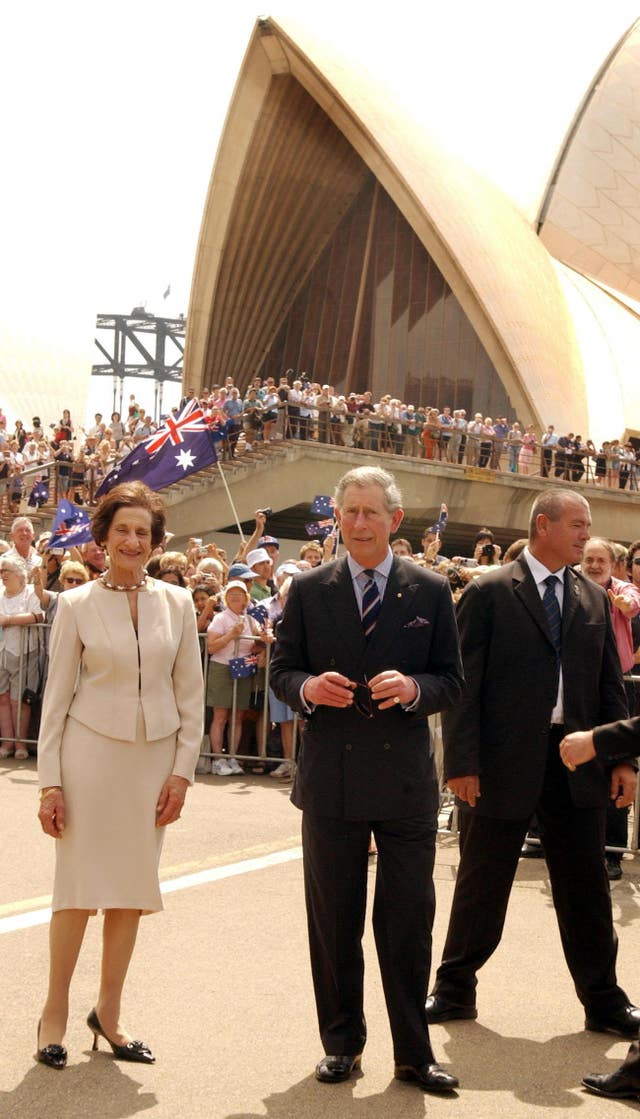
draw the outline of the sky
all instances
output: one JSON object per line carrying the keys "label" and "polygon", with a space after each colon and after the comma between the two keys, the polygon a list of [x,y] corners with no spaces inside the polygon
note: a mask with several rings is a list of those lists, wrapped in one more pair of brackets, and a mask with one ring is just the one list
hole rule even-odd
{"label": "sky", "polygon": [[[355,53],[390,90],[401,70],[404,82],[393,94],[409,106],[420,106],[427,122],[479,169],[493,176],[528,214],[533,213],[548,173],[550,155],[561,142],[580,97],[600,62],[640,11],[640,0],[620,0],[606,7],[569,0],[542,0],[525,6],[520,0],[459,0],[452,4],[330,0],[289,0],[260,9],[260,0],[234,0],[226,5],[196,0],[57,1],[28,0],[3,10],[0,76],[4,165],[0,183],[0,402],[11,415],[55,408],[66,376],[71,394],[96,357],[93,344],[96,313],[127,312],[142,303],[154,314],[186,313],[198,234],[216,148],[233,88],[255,20],[261,13],[290,19],[343,54],[347,66]],[[77,407],[93,414],[96,399],[110,411],[111,388],[99,380],[96,393]]]}

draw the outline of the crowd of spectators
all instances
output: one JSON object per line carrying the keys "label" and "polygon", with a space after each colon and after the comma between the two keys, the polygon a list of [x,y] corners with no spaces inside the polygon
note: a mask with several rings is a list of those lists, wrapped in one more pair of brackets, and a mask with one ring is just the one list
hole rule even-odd
{"label": "crowd of spectators", "polygon": [[[559,432],[551,424],[542,432],[504,416],[493,418],[477,412],[469,419],[464,409],[408,403],[386,394],[375,401],[371,392],[338,394],[331,385],[310,382],[304,373],[298,379],[290,369],[276,384],[275,379],[255,377],[243,400],[230,377],[222,386],[205,387],[198,399],[213,427],[226,432],[231,456],[240,438],[250,447],[256,442],[286,438],[405,455],[409,457],[522,474],[537,474],[570,482],[587,481],[604,487],[638,489],[640,454],[631,441],[607,440],[598,446],[573,431]],[[196,397],[192,388],[184,399]]]}
{"label": "crowd of spectators", "polygon": [[[542,432],[503,416],[495,418],[477,412],[469,419],[465,409],[406,403],[387,394],[374,401],[372,392],[340,394],[330,385],[310,382],[304,373],[298,379],[290,369],[276,384],[275,379],[256,377],[243,398],[229,377],[222,386],[205,387],[198,399],[213,428],[225,432],[231,457],[240,449],[280,438],[323,443],[487,469],[557,478],[563,482],[587,481],[602,487],[638,490],[640,454],[631,441],[621,442],[618,437],[605,441],[599,446],[572,431],[558,432],[552,424]],[[196,397],[191,388],[184,400]]]}
{"label": "crowd of spectators", "polygon": [[[560,432],[550,423],[543,432],[503,416],[493,418],[478,412],[468,418],[465,410],[403,402],[386,394],[375,401],[371,392],[338,394],[331,385],[311,382],[303,372],[298,378],[290,369],[279,380],[256,377],[243,394],[229,376],[224,384],[204,388],[198,398],[191,388],[172,412],[176,414],[191,399],[198,401],[213,432],[219,436],[222,458],[232,459],[278,440],[289,439],[395,454],[450,465],[554,478],[564,483],[585,481],[600,487],[638,491],[640,452],[629,439],[612,438],[599,444],[572,431]],[[140,442],[156,431],[158,425],[131,395],[125,416],[114,411],[108,420],[98,412],[88,428],[75,424],[68,409],[57,422],[44,427],[39,416],[33,417],[30,426],[18,420],[12,433],[0,408],[0,515],[15,515],[28,495],[33,505],[41,503],[37,485],[56,463],[56,497],[68,496],[78,504],[94,504],[96,491],[105,475]]]}

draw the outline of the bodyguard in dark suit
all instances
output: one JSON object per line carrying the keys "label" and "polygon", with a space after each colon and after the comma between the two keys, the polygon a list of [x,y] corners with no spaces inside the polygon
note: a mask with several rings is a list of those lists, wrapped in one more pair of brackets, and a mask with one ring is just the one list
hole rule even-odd
{"label": "bodyguard in dark suit", "polygon": [[587,501],[570,491],[542,493],[532,508],[529,546],[518,560],[473,582],[461,597],[458,612],[466,687],[462,702],[443,716],[445,776],[461,805],[460,862],[443,958],[427,1008],[429,1022],[476,1017],[476,973],[498,946],[521,845],[534,811],[540,825],[564,954],[586,1014],[586,1029],[637,1036],[640,1014],[616,982],[617,940],[613,929],[609,888],[603,861],[605,808],[610,795],[621,805],[634,799],[635,773],[627,762],[610,769],[597,758],[573,772],[563,766],[558,746],[566,733],[625,715],[625,696],[605,591],[576,572],[571,565],[579,563],[591,522]]}
{"label": "bodyguard in dark suit", "polygon": [[436,1064],[430,1045],[424,1005],[429,975],[434,907],[433,870],[438,792],[426,717],[459,699],[462,681],[456,625],[447,581],[391,553],[388,539],[402,521],[401,495],[391,474],[367,467],[352,470],[341,479],[336,490],[336,515],[348,556],[294,578],[278,633],[270,680],[277,696],[305,717],[292,800],[303,812],[304,875],[312,969],[320,1032],[326,1055],[315,1071],[325,1083],[346,1080],[358,1066],[366,1038],[363,998],[364,961],[361,944],[365,916],[369,837],[373,831],[378,851],[373,921],[377,950],[393,1039],[396,1077],[414,1081],[427,1091],[450,1091],[458,1081]]}

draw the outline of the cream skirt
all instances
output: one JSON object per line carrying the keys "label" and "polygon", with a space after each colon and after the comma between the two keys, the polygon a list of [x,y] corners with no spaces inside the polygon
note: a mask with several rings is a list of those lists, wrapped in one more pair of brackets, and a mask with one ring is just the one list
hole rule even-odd
{"label": "cream skirt", "polygon": [[171,774],[175,758],[176,734],[151,742],[146,741],[142,711],[139,706],[135,742],[128,742],[102,736],[72,718],[67,718],[61,749],[62,785],[66,811],[65,833],[56,843],[56,865],[52,910],[121,908],[152,912],[163,909],[157,869],[165,830],[155,826],[157,800],[166,778]]}

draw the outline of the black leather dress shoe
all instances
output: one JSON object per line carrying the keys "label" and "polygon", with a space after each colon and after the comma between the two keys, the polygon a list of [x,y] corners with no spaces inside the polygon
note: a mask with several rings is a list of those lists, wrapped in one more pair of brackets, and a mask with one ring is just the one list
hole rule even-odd
{"label": "black leather dress shoe", "polygon": [[458,1088],[459,1084],[457,1077],[446,1072],[436,1063],[431,1063],[420,1066],[402,1065],[395,1064],[394,1077],[399,1080],[410,1081],[417,1083],[419,1087],[428,1092],[441,1093],[450,1092]]}
{"label": "black leather dress shoe", "polygon": [[428,1024],[434,1024],[459,1019],[466,1019],[473,1020],[477,1019],[478,1013],[474,1005],[464,1006],[451,1003],[441,996],[435,994],[429,996],[426,1001],[426,1015]]}
{"label": "black leather dress shoe", "polygon": [[318,1080],[325,1083],[336,1083],[348,1080],[354,1071],[360,1068],[361,1054],[356,1055],[325,1055],[316,1067],[315,1075]]}
{"label": "black leather dress shoe", "polygon": [[586,1014],[585,1029],[589,1031],[612,1033],[627,1038],[638,1038],[640,1029],[640,1008],[630,1004],[607,1015]]}
{"label": "black leather dress shoe", "polygon": [[545,859],[545,854],[541,845],[537,844],[532,844],[525,841],[521,849],[520,856],[521,858],[534,859]]}
{"label": "black leather dress shoe", "polygon": [[640,1098],[640,1083],[637,1076],[633,1076],[623,1067],[610,1074],[596,1074],[585,1076],[582,1081],[583,1086],[591,1093],[613,1099]]}
{"label": "black leather dress shoe", "polygon": [[619,881],[622,877],[622,871],[620,859],[610,858],[605,858],[605,868],[609,881]]}

